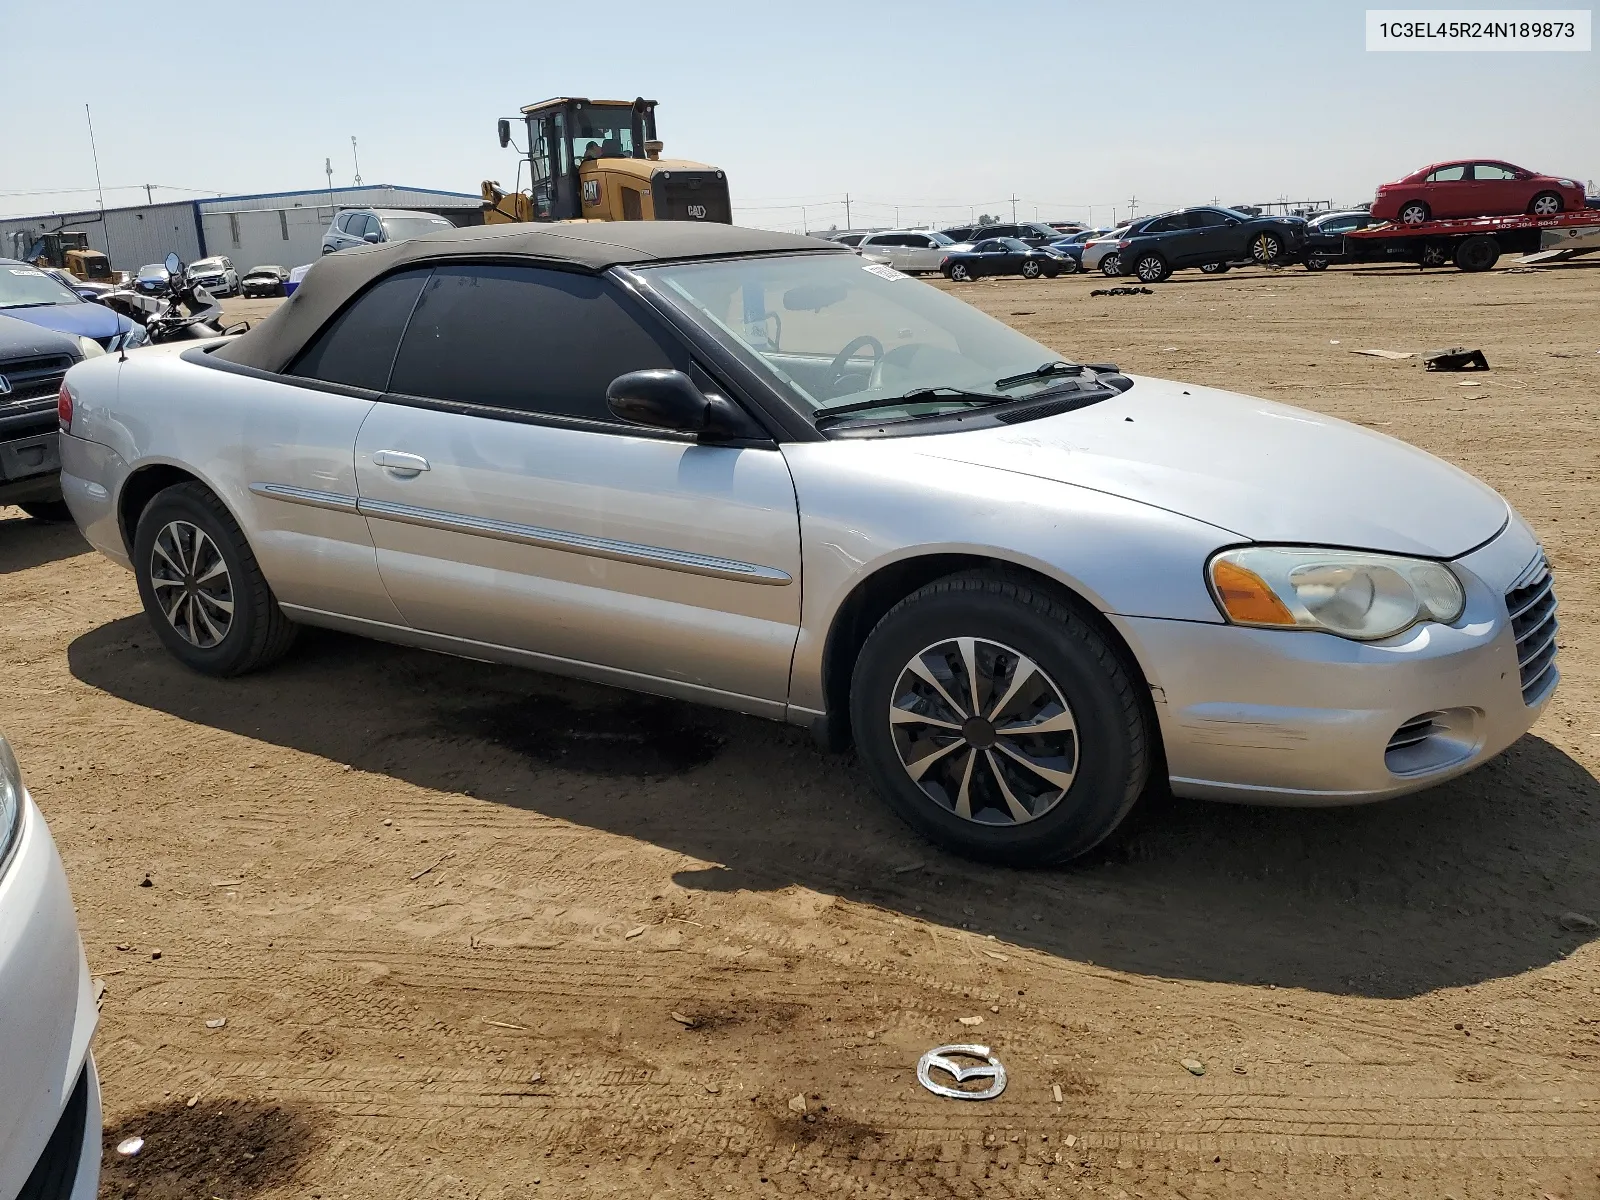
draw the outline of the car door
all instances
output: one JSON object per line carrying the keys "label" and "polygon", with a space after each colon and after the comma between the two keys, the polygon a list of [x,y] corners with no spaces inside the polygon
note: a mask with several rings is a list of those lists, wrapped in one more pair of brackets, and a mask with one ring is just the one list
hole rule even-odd
{"label": "car door", "polygon": [[900,269],[915,272],[928,272],[937,271],[944,256],[944,250],[929,235],[912,233],[904,235],[906,248],[904,266]]}
{"label": "car door", "polygon": [[1525,212],[1532,197],[1526,194],[1530,185],[1518,179],[1517,171],[1507,164],[1492,162],[1472,163],[1472,197],[1480,214],[1513,214]]}
{"label": "car door", "polygon": [[1216,209],[1202,208],[1188,212],[1189,229],[1182,235],[1185,239],[1185,258],[1195,264],[1202,265],[1214,262],[1229,263],[1249,256],[1247,231],[1239,220]]}
{"label": "car door", "polygon": [[1447,219],[1461,216],[1478,215],[1472,199],[1473,182],[1470,177],[1470,164],[1457,164],[1439,168],[1428,175],[1422,190],[1431,215],[1434,219]]}
{"label": "car door", "polygon": [[376,404],[355,445],[356,473],[383,580],[407,623],[465,654],[483,647],[507,647],[555,670],[771,715],[782,714],[800,614],[800,558],[796,498],[786,463],[777,448],[702,444],[691,437],[621,423],[605,407],[609,381],[632,369],[672,367],[698,371],[676,339],[609,279],[524,265],[439,266],[428,278],[394,363],[389,394]]}

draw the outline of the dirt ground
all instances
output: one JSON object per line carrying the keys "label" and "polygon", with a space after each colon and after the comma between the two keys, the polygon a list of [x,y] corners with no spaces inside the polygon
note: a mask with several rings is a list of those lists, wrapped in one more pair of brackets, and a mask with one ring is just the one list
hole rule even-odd
{"label": "dirt ground", "polygon": [[[1114,845],[1068,870],[1024,872],[978,867],[931,850],[884,812],[851,760],[823,756],[798,729],[332,635],[311,635],[279,670],[227,683],[187,674],[156,646],[129,576],[85,549],[75,532],[0,511],[0,639],[9,682],[0,717],[66,858],[92,971],[107,984],[96,1052],[104,1084],[107,1147],[134,1133],[146,1140],[136,1159],[108,1153],[103,1197],[481,1198],[655,1196],[1555,1197],[1600,1197],[1600,945],[1572,912],[1600,918],[1600,634],[1586,596],[1600,581],[1593,521],[1600,495],[1600,264],[1476,275],[1380,268],[1181,275],[1148,295],[1091,298],[1102,278],[972,283],[958,294],[1072,357],[1271,397],[1361,422],[1445,456],[1501,489],[1546,539],[1563,599],[1562,688],[1535,731],[1475,775],[1404,801],[1347,811],[1256,810],[1166,799],[1143,807]],[[936,1043],[986,1040],[1010,1068],[1009,1090],[988,1104],[942,1100],[917,1087],[913,1064]],[[1482,346],[1494,370],[1463,378],[1352,350]]]}

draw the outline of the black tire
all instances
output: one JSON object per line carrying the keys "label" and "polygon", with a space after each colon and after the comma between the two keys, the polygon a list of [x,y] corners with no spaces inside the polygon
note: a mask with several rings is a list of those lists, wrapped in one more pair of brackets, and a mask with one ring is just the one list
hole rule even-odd
{"label": "black tire", "polygon": [[1308,271],[1322,271],[1328,269],[1329,263],[1326,255],[1319,252],[1312,252],[1307,254],[1303,264]]}
{"label": "black tire", "polygon": [[1165,281],[1172,274],[1172,268],[1159,253],[1149,252],[1140,256],[1134,264],[1134,273],[1141,282],[1147,284]]}
{"label": "black tire", "polygon": [[[141,513],[134,539],[134,568],[141,599],[156,635],[173,656],[193,670],[216,676],[234,676],[265,667],[281,659],[291,647],[299,628],[283,614],[246,540],[230,513],[211,491],[199,483],[183,483],[161,491]],[[193,571],[175,583],[171,555],[159,566],[157,542],[170,527],[181,540],[184,527],[204,534],[225,569],[225,592],[191,586]],[[191,639],[178,629],[186,620],[191,632],[220,620],[219,596],[233,607],[222,636],[207,646]],[[168,598],[178,594],[179,619],[169,618],[157,591]],[[204,590],[213,597],[209,604],[199,598],[184,602]],[[197,566],[203,569],[211,563],[196,551]],[[154,577],[157,570],[163,571],[160,582]],[[190,612],[200,611],[199,621]]]}
{"label": "black tire", "polygon": [[1271,265],[1281,263],[1285,257],[1287,244],[1282,234],[1276,230],[1266,229],[1255,234],[1251,239],[1250,246],[1252,260],[1259,265]]}
{"label": "black tire", "polygon": [[[969,857],[1015,865],[1061,862],[1084,854],[1111,834],[1130,811],[1145,785],[1152,758],[1152,736],[1136,685],[1111,645],[1069,604],[1028,582],[977,572],[938,579],[900,602],[873,628],[858,658],[851,683],[851,718],[858,753],[879,792],[901,817],[936,844]],[[949,647],[959,638],[977,638],[976,662],[986,650],[1002,652],[989,660],[1001,664],[1005,654],[1031,659],[1042,682],[1064,703],[1072,721],[1070,778],[1057,799],[1038,802],[1039,815],[1019,821],[1003,812],[1004,775],[1016,785],[1045,781],[1015,765],[1021,759],[942,735],[958,745],[945,761],[961,771],[961,790],[968,795],[968,810],[986,818],[958,815],[955,799],[946,807],[912,777],[901,755],[908,725],[889,716],[914,660],[925,664],[936,647]],[[998,744],[991,725],[970,735]],[[983,702],[986,707],[1002,684],[996,675]],[[1066,762],[1039,747],[1040,762]],[[1050,708],[1035,708],[1033,722]],[[970,760],[958,769],[954,759]]]}
{"label": "black tire", "polygon": [[1538,194],[1531,200],[1527,211],[1530,215],[1545,216],[1556,215],[1564,210],[1564,199],[1558,193],[1546,191]]}
{"label": "black tire", "polygon": [[952,265],[948,270],[946,277],[956,282],[970,282],[973,278],[971,269],[964,264],[958,263]]}
{"label": "black tire", "polygon": [[1059,274],[1071,275],[1078,273],[1081,269],[1081,265],[1078,260],[1070,256],[1064,256],[1059,268]]}
{"label": "black tire", "polygon": [[63,500],[55,501],[37,501],[19,502],[17,506],[33,519],[49,523],[71,523],[73,518],[69,508]]}
{"label": "black tire", "polygon": [[1421,201],[1410,201],[1400,207],[1397,216],[1398,223],[1405,225],[1417,225],[1425,223],[1431,218],[1431,213],[1428,205]]}
{"label": "black tire", "polygon": [[1121,275],[1120,254],[1109,254],[1100,261],[1100,269],[1102,274],[1107,277],[1117,277]]}
{"label": "black tire", "polygon": [[1500,255],[1499,243],[1491,236],[1478,235],[1466,238],[1457,246],[1454,256],[1454,264],[1463,272],[1475,273],[1489,270],[1494,266]]}
{"label": "black tire", "polygon": [[1026,258],[1019,268],[1019,272],[1025,279],[1037,279],[1043,272],[1043,267],[1038,261]]}
{"label": "black tire", "polygon": [[1223,262],[1204,263],[1199,269],[1206,274],[1219,274],[1227,272],[1230,268],[1230,264]]}

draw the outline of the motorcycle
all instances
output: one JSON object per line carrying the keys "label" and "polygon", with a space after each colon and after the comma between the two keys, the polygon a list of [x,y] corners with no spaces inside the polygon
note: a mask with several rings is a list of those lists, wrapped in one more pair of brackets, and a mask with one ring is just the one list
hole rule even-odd
{"label": "motorcycle", "polygon": [[176,253],[169,253],[164,263],[172,283],[165,296],[151,296],[129,288],[121,288],[101,296],[98,301],[144,327],[147,343],[156,344],[185,340],[201,340],[243,333],[249,329],[249,322],[241,322],[225,327],[221,325],[222,306],[206,289],[188,279],[182,262]]}

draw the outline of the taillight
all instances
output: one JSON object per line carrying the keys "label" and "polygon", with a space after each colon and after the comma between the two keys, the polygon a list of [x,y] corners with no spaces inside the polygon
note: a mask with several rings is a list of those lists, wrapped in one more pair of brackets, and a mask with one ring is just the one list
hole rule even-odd
{"label": "taillight", "polygon": [[61,430],[70,432],[73,417],[74,405],[74,397],[67,384],[63,381],[58,394],[58,417]]}
{"label": "taillight", "polygon": [[942,267],[948,265],[950,261],[949,255],[942,257],[940,265]]}
{"label": "taillight", "polygon": [[1126,249],[1132,242],[1128,240],[1122,240],[1117,243],[1118,249]]}

